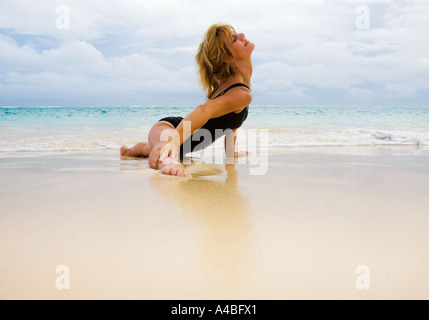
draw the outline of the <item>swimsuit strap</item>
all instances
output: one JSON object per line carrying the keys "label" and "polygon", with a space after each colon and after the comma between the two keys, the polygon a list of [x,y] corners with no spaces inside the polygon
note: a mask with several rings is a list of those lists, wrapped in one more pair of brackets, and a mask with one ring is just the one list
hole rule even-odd
{"label": "swimsuit strap", "polygon": [[243,86],[249,89],[250,91],[250,88],[246,85],[242,83],[236,83],[232,85],[227,88],[217,95],[214,99],[215,99],[223,95],[228,91],[233,88],[240,86]]}

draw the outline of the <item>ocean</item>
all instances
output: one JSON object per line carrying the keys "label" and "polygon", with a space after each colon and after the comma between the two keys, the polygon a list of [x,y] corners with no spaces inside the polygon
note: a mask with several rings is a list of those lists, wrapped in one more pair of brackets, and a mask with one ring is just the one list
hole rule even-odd
{"label": "ocean", "polygon": [[[238,145],[246,139],[245,135],[250,129],[267,131],[269,136],[266,145],[280,147],[355,146],[389,145],[402,146],[429,146],[429,107],[277,107],[261,107],[250,105],[248,119],[238,131]],[[86,151],[108,149],[119,149],[122,144],[130,145],[147,140],[147,135],[152,125],[161,118],[167,116],[185,116],[195,107],[149,107],[135,106],[113,107],[0,107],[0,152],[39,151]]]}

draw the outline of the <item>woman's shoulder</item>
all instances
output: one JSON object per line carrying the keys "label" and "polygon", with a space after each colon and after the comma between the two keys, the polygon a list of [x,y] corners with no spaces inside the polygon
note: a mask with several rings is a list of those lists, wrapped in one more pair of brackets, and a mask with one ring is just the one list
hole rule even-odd
{"label": "woman's shoulder", "polygon": [[229,86],[223,90],[213,99],[208,99],[203,105],[199,106],[203,111],[208,111],[210,114],[210,118],[216,118],[224,115],[230,113],[240,113],[245,107],[249,106],[252,100],[252,96],[248,85],[238,85],[234,84]]}
{"label": "woman's shoulder", "polygon": [[[251,91],[250,84],[249,85],[239,82],[230,85],[222,86],[219,87],[213,94],[214,98],[210,98],[209,100],[213,100],[219,97],[224,95],[228,92],[236,94],[240,95],[244,94],[247,95],[251,95]],[[233,89],[235,90],[230,90]]]}
{"label": "woman's shoulder", "polygon": [[251,92],[249,86],[241,83],[236,83],[229,86],[219,94],[214,100],[219,97],[223,96],[222,99],[225,103],[234,107],[235,108],[234,112],[241,111],[246,107],[250,105],[252,98]]}

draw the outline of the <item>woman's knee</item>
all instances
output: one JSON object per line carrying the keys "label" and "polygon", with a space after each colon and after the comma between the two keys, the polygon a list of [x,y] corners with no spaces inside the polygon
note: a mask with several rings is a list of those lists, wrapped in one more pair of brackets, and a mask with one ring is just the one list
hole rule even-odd
{"label": "woman's knee", "polygon": [[156,123],[151,129],[148,135],[148,141],[151,148],[152,150],[159,142],[164,141],[168,141],[168,137],[174,134],[175,130],[174,126],[168,122],[164,121],[159,121],[161,122]]}

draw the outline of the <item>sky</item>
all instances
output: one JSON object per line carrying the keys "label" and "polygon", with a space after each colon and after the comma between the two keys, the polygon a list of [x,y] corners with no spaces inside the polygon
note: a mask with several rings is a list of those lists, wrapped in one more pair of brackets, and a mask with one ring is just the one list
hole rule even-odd
{"label": "sky", "polygon": [[253,106],[429,106],[429,1],[425,0],[263,0],[220,0],[212,1],[190,0],[61,0],[16,0],[12,1],[0,0],[0,106],[196,106],[204,102],[205,96],[198,83],[195,60],[196,50],[209,26],[218,22],[231,24],[257,46],[252,54],[253,68],[252,86]]}

